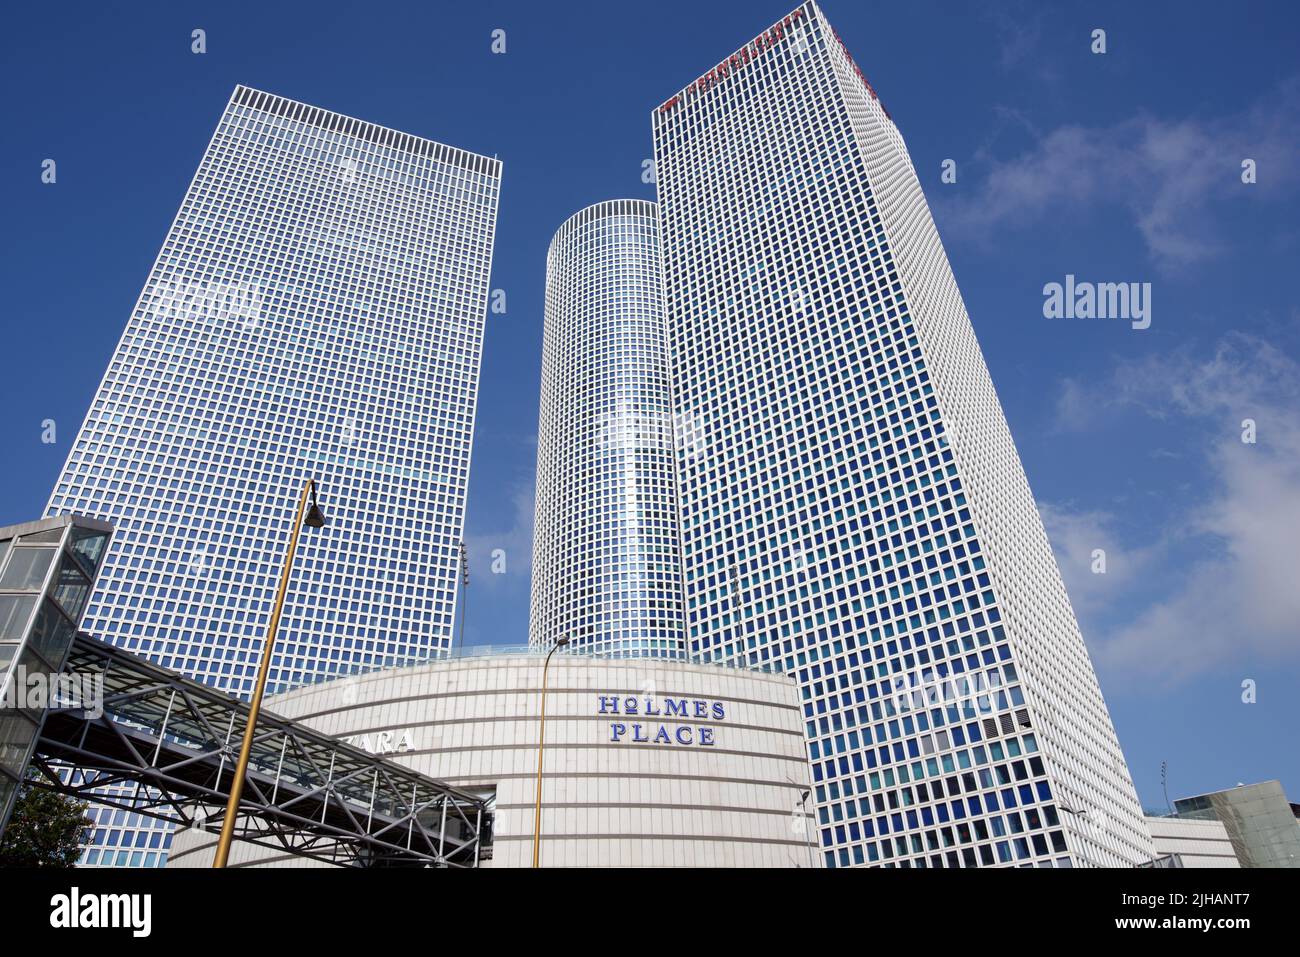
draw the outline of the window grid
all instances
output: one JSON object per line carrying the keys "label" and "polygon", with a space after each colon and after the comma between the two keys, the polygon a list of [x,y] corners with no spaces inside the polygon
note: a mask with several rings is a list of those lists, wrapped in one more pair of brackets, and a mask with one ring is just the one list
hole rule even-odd
{"label": "window grid", "polygon": [[667,350],[655,204],[637,200],[615,200],[594,205],[572,216],[557,232],[548,251],[539,429],[530,640],[535,647],[549,647],[563,635],[581,649],[603,654],[680,658],[683,652],[677,502]]}
{"label": "window grid", "polygon": [[84,618],[87,631],[137,654],[243,697],[251,692],[297,500],[307,478],[316,478],[329,526],[301,539],[269,676],[272,685],[287,685],[426,658],[450,645],[500,174],[500,162],[242,86],[233,93],[169,230],[50,499],[47,515],[75,512],[105,519],[115,526],[115,542]]}
{"label": "window grid", "polygon": [[[691,658],[774,667],[794,675],[800,683],[823,852],[828,866],[1064,866],[1137,863],[1151,857],[1137,800],[1011,438],[901,136],[879,99],[815,4],[808,2],[652,113],[675,413],[699,423],[706,454],[679,458],[686,651]],[[1079,816],[1080,807],[1108,820],[1104,830]]]}

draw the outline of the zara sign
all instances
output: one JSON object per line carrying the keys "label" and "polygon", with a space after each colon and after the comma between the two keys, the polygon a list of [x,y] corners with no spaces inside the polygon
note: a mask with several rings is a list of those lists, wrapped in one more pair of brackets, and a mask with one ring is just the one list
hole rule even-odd
{"label": "zara sign", "polygon": [[618,716],[621,720],[610,722],[610,742],[708,747],[715,744],[715,728],[710,725],[695,723],[701,720],[720,722],[726,719],[726,710],[722,702],[687,698],[622,696],[614,694],[597,695],[598,714]]}
{"label": "zara sign", "polygon": [[342,738],[345,743],[356,746],[373,755],[381,755],[403,753],[415,750],[414,729],[380,731],[374,734],[361,734]]}

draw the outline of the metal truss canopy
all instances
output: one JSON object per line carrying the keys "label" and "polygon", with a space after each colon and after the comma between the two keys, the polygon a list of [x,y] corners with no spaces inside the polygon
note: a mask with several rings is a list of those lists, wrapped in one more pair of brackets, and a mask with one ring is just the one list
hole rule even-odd
{"label": "metal truss canopy", "polygon": [[[263,710],[259,718],[234,836],[240,840],[340,865],[476,867],[490,852],[492,798],[453,788],[413,770]],[[80,633],[63,669],[81,676],[104,676],[103,713],[95,717],[86,711],[52,705],[45,718],[31,765],[42,773],[41,786],[185,826],[221,821],[249,711],[247,703]],[[104,795],[105,784],[136,783]]]}

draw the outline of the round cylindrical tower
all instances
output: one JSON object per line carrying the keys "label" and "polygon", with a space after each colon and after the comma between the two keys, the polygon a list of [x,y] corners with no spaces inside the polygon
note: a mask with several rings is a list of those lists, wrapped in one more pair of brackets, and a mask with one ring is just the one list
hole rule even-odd
{"label": "round cylindrical tower", "polygon": [[562,636],[592,653],[677,658],[683,655],[678,512],[668,358],[659,258],[657,209],[653,202],[615,199],[586,208],[565,221],[553,238],[547,258],[529,642],[546,648]]}

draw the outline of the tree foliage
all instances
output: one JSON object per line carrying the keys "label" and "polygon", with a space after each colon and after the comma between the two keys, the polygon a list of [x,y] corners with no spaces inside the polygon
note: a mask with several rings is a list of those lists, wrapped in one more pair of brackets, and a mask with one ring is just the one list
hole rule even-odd
{"label": "tree foliage", "polygon": [[87,838],[93,822],[86,814],[87,803],[29,784],[24,787],[17,800],[10,821],[0,842],[0,867],[27,867],[72,868],[80,855],[80,846]]}

